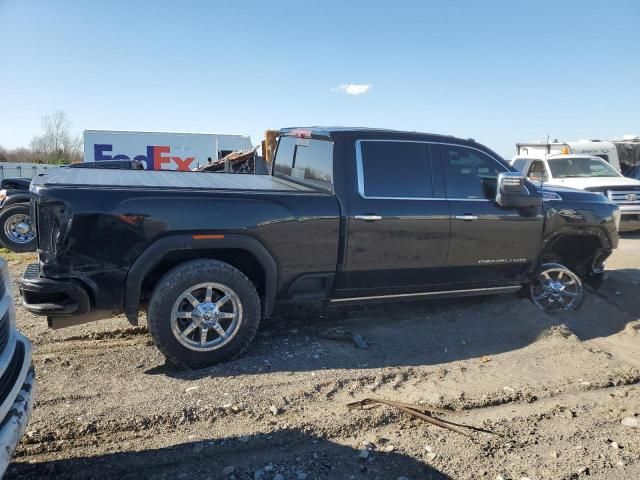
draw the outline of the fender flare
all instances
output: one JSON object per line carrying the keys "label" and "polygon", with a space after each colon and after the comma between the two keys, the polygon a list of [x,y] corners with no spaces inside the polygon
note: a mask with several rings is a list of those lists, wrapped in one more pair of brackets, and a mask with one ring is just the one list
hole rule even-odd
{"label": "fender flare", "polygon": [[596,238],[600,244],[599,251],[595,252],[594,260],[600,258],[603,253],[607,256],[611,253],[611,241],[607,233],[603,228],[596,226],[583,227],[577,226],[564,226],[543,239],[542,247],[531,266],[527,274],[532,275],[535,271],[541,265],[541,261],[544,255],[551,250],[558,241],[569,236],[575,236]]}
{"label": "fender flare", "polygon": [[563,226],[563,227],[553,232],[542,240],[543,246],[541,253],[551,248],[559,240],[564,237],[573,236],[594,237],[598,239],[602,249],[611,249],[611,241],[605,229],[598,226],[589,226],[585,227],[581,226]]}
{"label": "fender flare", "polygon": [[163,259],[169,253],[181,250],[213,250],[230,248],[247,251],[255,257],[265,272],[265,290],[263,310],[263,316],[267,317],[272,314],[276,298],[278,275],[278,268],[275,259],[265,247],[256,239],[247,235],[237,234],[210,235],[217,238],[196,238],[191,234],[180,234],[163,237],[155,241],[144,250],[133,263],[126,276],[125,285],[124,311],[130,323],[137,325],[140,305],[140,299],[142,283],[144,279]]}
{"label": "fender flare", "polygon": [[4,207],[11,205],[23,203],[29,203],[31,199],[30,194],[27,192],[23,193],[15,193],[6,197],[2,205]]}

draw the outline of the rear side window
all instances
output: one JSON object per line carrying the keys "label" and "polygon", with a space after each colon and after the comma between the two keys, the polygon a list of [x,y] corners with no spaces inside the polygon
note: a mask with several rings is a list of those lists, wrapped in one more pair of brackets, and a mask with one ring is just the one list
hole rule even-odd
{"label": "rear side window", "polygon": [[432,177],[428,145],[424,143],[397,141],[359,141],[359,191],[364,197],[425,198],[432,197]]}
{"label": "rear side window", "polygon": [[291,137],[282,137],[279,142],[274,162],[274,172],[284,175],[291,176],[295,147],[295,138]]}
{"label": "rear side window", "polygon": [[274,164],[274,172],[304,181],[326,189],[332,189],[333,177],[333,143],[328,141],[290,137],[282,137],[279,143]]}

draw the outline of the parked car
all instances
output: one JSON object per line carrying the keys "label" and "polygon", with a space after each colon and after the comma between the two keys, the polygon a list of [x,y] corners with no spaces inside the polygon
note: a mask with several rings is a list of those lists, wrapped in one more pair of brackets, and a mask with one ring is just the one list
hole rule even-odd
{"label": "parked car", "polygon": [[621,213],[620,231],[630,231],[640,229],[640,180],[629,178],[622,175],[609,164],[598,156],[572,155],[561,155],[550,155],[545,158],[525,157],[516,157],[510,162],[513,166],[525,174],[530,180],[547,185],[563,186],[601,193],[620,207]]}
{"label": "parked car", "polygon": [[493,151],[475,142],[448,136],[372,129],[318,128],[281,130],[271,175],[247,175],[129,171],[120,172],[61,169],[34,180],[31,188],[33,207],[37,214],[40,263],[28,267],[21,281],[22,298],[28,311],[47,316],[50,327],[58,328],[123,313],[136,326],[140,310],[145,308],[151,336],[170,362],[189,367],[202,367],[238,356],[250,345],[261,319],[270,316],[277,301],[317,301],[340,304],[518,292],[525,286],[535,304],[550,311],[577,308],[583,296],[583,280],[595,286],[602,280],[605,260],[618,243],[619,208],[599,194],[558,187],[538,188]]}
{"label": "parked car", "polygon": [[36,247],[36,241],[35,232],[31,222],[29,205],[30,199],[29,189],[31,178],[10,178],[0,181],[0,244],[9,249],[16,252],[33,251]]}
{"label": "parked car", "polygon": [[15,310],[10,275],[6,261],[0,257],[0,408],[0,478],[2,477],[25,430],[30,418],[35,396],[35,375],[32,365],[32,348],[28,339],[18,332],[15,323]]}

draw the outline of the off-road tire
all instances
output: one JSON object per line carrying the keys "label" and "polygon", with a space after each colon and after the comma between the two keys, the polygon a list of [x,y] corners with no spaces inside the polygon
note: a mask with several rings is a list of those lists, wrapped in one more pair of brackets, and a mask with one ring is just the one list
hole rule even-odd
{"label": "off-road tire", "polygon": [[11,251],[19,253],[34,251],[37,249],[37,236],[34,235],[33,239],[25,243],[20,243],[15,241],[8,237],[5,231],[5,224],[9,219],[15,215],[20,214],[28,216],[30,215],[30,205],[19,203],[17,204],[7,206],[0,211],[0,244]]}
{"label": "off-road tire", "polygon": [[[226,263],[216,260],[200,259],[179,264],[163,276],[155,286],[148,309],[148,328],[157,347],[171,364],[186,368],[202,368],[233,359],[245,351],[255,336],[260,320],[261,312],[260,299],[253,284],[241,271]],[[171,326],[171,311],[176,300],[186,289],[205,282],[214,282],[228,286],[237,294],[242,307],[242,321],[234,337],[227,343],[215,350],[207,351],[195,351],[184,346],[176,339]]]}

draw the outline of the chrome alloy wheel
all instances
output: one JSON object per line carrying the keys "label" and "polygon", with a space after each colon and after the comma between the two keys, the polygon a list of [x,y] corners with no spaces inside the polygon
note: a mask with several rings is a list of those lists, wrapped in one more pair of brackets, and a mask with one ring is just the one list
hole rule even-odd
{"label": "chrome alloy wheel", "polygon": [[548,312],[553,312],[573,309],[577,307],[582,299],[583,291],[583,286],[579,277],[573,272],[564,266],[557,264],[545,264],[541,268],[536,281],[531,284],[531,299],[538,307]]}
{"label": "chrome alloy wheel", "polygon": [[4,231],[7,238],[13,242],[20,244],[25,244],[30,242],[35,236],[35,232],[32,226],[30,216],[23,214],[16,214],[9,217],[4,224]]}
{"label": "chrome alloy wheel", "polygon": [[229,342],[237,332],[242,322],[242,306],[237,294],[226,285],[210,282],[206,282],[191,287],[179,295],[173,306],[171,314],[171,328],[176,339],[187,348],[197,351],[209,351],[217,349]]}

